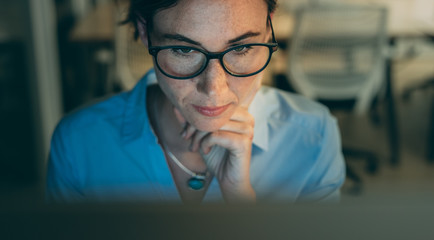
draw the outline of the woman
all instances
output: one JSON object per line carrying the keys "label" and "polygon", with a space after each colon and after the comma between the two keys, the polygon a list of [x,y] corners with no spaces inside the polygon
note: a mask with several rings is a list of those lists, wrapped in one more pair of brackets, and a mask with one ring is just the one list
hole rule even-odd
{"label": "woman", "polygon": [[231,202],[327,200],[339,199],[339,189],[344,179],[344,167],[336,123],[326,109],[304,98],[261,86],[262,72],[277,48],[271,20],[276,4],[276,0],[164,0],[158,1],[132,0],[128,20],[136,27],[138,35],[153,57],[155,69],[149,72],[132,91],[120,94],[100,103],[73,113],[63,119],[54,133],[51,148],[47,182],[48,196],[56,200],[134,200],[194,203],[220,201]]}

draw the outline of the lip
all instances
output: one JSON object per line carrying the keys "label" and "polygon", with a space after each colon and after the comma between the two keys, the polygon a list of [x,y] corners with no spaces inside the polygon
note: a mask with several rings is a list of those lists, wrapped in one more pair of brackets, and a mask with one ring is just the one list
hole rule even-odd
{"label": "lip", "polygon": [[221,115],[230,105],[231,104],[227,104],[227,105],[215,107],[205,106],[201,106],[193,105],[193,106],[196,110],[196,111],[205,116],[210,117],[215,117]]}

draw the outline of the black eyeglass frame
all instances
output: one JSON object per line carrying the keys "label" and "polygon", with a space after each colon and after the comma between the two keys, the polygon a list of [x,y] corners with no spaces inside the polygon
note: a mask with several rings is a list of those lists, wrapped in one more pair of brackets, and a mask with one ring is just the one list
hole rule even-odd
{"label": "black eyeglass frame", "polygon": [[[184,80],[193,78],[201,74],[205,70],[209,63],[209,60],[214,59],[219,59],[219,61],[224,70],[231,75],[237,77],[248,77],[257,74],[265,69],[268,65],[272,57],[272,53],[278,50],[278,44],[275,38],[274,31],[271,20],[269,14],[267,20],[268,18],[272,32],[272,43],[253,43],[238,45],[227,49],[221,52],[209,52],[205,50],[193,47],[185,46],[152,46],[151,41],[149,35],[149,31],[147,35],[148,37],[148,48],[149,54],[153,56],[155,60],[156,64],[158,68],[162,73],[168,77],[175,79]],[[200,52],[206,56],[206,60],[200,69],[194,74],[189,76],[183,77],[174,76],[167,73],[161,68],[158,62],[157,57],[158,52],[165,49],[172,49],[170,48],[183,49],[194,50]],[[265,46],[269,48],[269,56],[267,61],[262,68],[252,73],[246,74],[238,74],[234,73],[227,69],[223,61],[223,56],[227,53],[241,47],[250,47],[252,46]]]}

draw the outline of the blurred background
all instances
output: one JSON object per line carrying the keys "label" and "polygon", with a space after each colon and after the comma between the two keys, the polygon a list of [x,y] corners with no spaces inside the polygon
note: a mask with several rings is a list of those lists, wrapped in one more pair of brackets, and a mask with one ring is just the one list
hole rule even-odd
{"label": "blurred background", "polygon": [[[280,49],[273,57],[265,75],[264,84],[299,93],[327,104],[338,119],[347,163],[347,178],[342,191],[342,202],[394,200],[401,201],[425,201],[434,199],[434,38],[434,0],[280,0],[278,10],[272,19]],[[78,107],[131,88],[153,64],[143,45],[133,39],[131,27],[118,24],[126,15],[127,1],[99,0],[0,0],[0,201],[42,201],[45,171],[51,135],[61,117]]]}

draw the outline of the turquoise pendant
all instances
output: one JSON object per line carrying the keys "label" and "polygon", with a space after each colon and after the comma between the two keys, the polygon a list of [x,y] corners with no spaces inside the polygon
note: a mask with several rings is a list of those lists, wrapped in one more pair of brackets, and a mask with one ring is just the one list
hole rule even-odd
{"label": "turquoise pendant", "polygon": [[189,187],[194,190],[199,190],[203,188],[204,186],[204,181],[203,179],[199,179],[195,177],[193,177],[189,179],[188,184]]}

